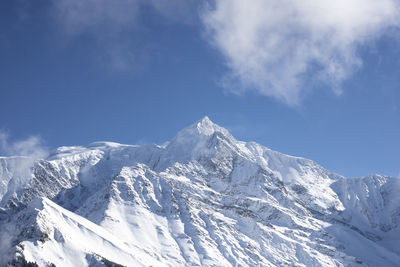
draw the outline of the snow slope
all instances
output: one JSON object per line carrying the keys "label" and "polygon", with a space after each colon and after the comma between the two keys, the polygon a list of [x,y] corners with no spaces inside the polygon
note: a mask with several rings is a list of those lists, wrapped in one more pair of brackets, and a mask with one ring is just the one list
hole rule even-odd
{"label": "snow slope", "polygon": [[19,172],[17,161],[30,161],[25,158],[0,158],[0,266],[20,266],[28,261],[42,266],[156,266],[400,266],[400,179],[380,175],[358,178],[346,178],[328,171],[311,160],[285,155],[252,142],[237,141],[227,130],[213,123],[206,117],[181,131],[165,146],[149,145],[135,146],[106,142],[97,142],[84,147],[60,147],[47,158],[35,162],[29,172]]}

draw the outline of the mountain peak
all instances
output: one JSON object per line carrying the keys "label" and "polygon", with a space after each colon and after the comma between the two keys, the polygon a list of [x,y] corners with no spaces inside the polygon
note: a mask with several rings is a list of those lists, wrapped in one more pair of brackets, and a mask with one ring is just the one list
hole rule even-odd
{"label": "mountain peak", "polygon": [[217,128],[221,128],[221,127],[215,124],[210,120],[208,116],[205,116],[200,120],[196,122],[193,126],[195,125],[197,129],[200,134],[208,135],[212,135],[215,131]]}
{"label": "mountain peak", "polygon": [[204,116],[203,118],[198,121],[197,122],[197,123],[204,124],[214,124],[209,118],[208,116]]}
{"label": "mountain peak", "polygon": [[201,119],[185,128],[178,133],[176,137],[181,137],[185,136],[185,137],[206,136],[210,136],[214,134],[215,132],[219,132],[223,134],[224,135],[230,135],[228,131],[224,128],[216,124],[210,120],[208,116],[206,116]]}
{"label": "mountain peak", "polygon": [[[233,138],[229,132],[224,128],[214,123],[206,116],[201,119],[178,132],[178,133],[168,145],[169,151],[175,155],[186,155],[188,151],[190,154],[194,153],[198,153],[206,144],[206,143],[213,135],[217,133],[221,136],[223,136],[230,139]],[[185,150],[185,153],[181,152]]]}

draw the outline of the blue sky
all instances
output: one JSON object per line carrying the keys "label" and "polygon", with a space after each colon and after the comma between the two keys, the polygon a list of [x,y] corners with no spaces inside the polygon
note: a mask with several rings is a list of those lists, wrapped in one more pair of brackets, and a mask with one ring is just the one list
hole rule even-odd
{"label": "blue sky", "polygon": [[0,1],[0,154],[18,154],[21,142],[30,143],[35,147],[45,146],[51,149],[64,145],[82,145],[101,140],[132,144],[161,143],[171,139],[180,129],[207,115],[215,122],[227,128],[240,140],[255,141],[283,153],[311,158],[330,170],[348,176],[357,176],[379,173],[398,176],[400,172],[400,67],[399,2],[395,0],[372,1],[368,0],[336,1],[324,4],[317,0],[289,1],[292,5],[274,0],[241,1],[125,0],[118,1],[98,0],[63,0],[11,1]]}

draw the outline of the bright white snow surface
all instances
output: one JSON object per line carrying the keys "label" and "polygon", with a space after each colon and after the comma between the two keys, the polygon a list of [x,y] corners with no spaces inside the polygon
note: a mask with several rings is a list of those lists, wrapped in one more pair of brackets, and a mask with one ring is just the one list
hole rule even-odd
{"label": "bright white snow surface", "polygon": [[346,178],[329,172],[311,160],[281,154],[253,142],[239,142],[225,129],[216,125],[206,117],[179,132],[173,140],[164,146],[151,145],[135,146],[106,142],[97,142],[84,147],[60,147],[46,159],[36,161],[30,171],[21,171],[20,165],[32,160],[20,157],[0,158],[0,266],[21,266],[29,261],[41,266],[296,266],[400,266],[400,179],[378,175],[360,178]]}

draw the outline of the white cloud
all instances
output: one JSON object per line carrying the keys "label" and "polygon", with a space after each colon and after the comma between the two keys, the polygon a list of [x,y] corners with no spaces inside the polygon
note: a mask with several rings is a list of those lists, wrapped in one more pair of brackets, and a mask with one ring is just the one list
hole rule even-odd
{"label": "white cloud", "polygon": [[377,39],[389,28],[399,26],[400,21],[399,2],[395,0],[296,0],[254,0],[250,1],[236,0],[215,0],[215,4],[205,11],[202,18],[207,28],[210,40],[215,47],[225,56],[227,64],[231,71],[224,80],[226,86],[237,92],[254,90],[263,95],[274,97],[291,105],[299,104],[312,83],[324,81],[338,93],[341,92],[341,83],[362,65],[362,61],[357,52],[359,47]]}

